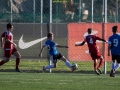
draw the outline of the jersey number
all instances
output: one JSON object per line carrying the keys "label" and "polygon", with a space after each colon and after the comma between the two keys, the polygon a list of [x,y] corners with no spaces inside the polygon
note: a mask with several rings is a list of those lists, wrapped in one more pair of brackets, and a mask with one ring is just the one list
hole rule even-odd
{"label": "jersey number", "polygon": [[119,46],[118,45],[118,39],[114,39],[113,42],[115,47]]}
{"label": "jersey number", "polygon": [[93,39],[91,37],[89,43],[92,44],[93,44]]}

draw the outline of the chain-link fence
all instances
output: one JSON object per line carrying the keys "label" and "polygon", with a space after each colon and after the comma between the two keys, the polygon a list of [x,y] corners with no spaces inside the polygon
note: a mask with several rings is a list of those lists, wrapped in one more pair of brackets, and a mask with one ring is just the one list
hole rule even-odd
{"label": "chain-link fence", "polygon": [[[76,51],[75,45],[74,47],[75,42],[84,40],[83,39],[83,37],[86,32],[88,28],[92,28],[99,36],[103,38],[108,39],[108,36],[111,35],[111,26],[116,25],[120,26],[118,23],[120,22],[120,14],[119,16],[120,8],[120,0],[0,0],[0,33],[2,33],[5,29],[6,31],[6,23],[10,22],[13,23],[14,27],[13,33],[14,35],[14,40],[17,45],[18,43],[18,49],[22,55],[22,59],[40,59],[38,56],[40,50],[39,50],[43,44],[45,40],[41,42],[38,40],[45,37],[49,31],[52,31],[55,35],[55,39],[54,39],[58,44],[71,46],[70,47],[69,49],[57,49],[66,57],[67,57],[74,62],[75,61],[83,61],[81,62],[80,63],[80,71],[84,70],[85,71],[89,69],[89,70],[93,70],[93,65],[91,58],[87,58],[87,57],[91,57],[86,53],[86,45],[85,47],[84,45],[82,49],[78,48]],[[111,58],[106,57],[107,46],[101,43],[98,45],[100,46],[100,50],[105,58],[105,59],[110,60]],[[30,45],[26,44],[27,45],[22,45],[20,41],[22,40],[24,43],[28,43],[32,41],[37,41],[33,43],[35,44]],[[41,59],[47,58],[47,48],[43,53],[43,58]],[[0,50],[0,55],[2,58],[3,54],[1,53],[3,53],[1,49]],[[110,63],[109,65],[104,67],[108,67],[108,71],[110,71]],[[89,65],[84,63],[88,63],[89,60]],[[110,33],[107,33],[109,29]]]}
{"label": "chain-link fence", "polygon": [[[51,6],[52,10],[51,12],[52,16],[52,20],[54,23],[77,22],[104,22],[104,7],[106,8],[107,6],[107,12],[106,17],[107,15],[107,21],[110,22],[120,22],[120,18],[119,20],[120,14],[119,16],[120,10],[120,4],[119,6],[120,0],[1,0],[0,3],[0,22],[5,22],[22,23],[41,23],[39,22],[48,23],[50,20],[50,6]],[[52,1],[52,6],[50,4],[50,1]],[[106,7],[105,5],[106,3]],[[106,1],[108,2],[105,2]]]}

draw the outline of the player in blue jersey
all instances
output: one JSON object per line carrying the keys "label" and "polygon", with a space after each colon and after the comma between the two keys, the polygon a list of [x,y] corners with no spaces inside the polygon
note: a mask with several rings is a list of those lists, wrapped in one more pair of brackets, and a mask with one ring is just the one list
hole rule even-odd
{"label": "player in blue jersey", "polygon": [[[120,66],[120,35],[118,34],[117,33],[117,29],[118,27],[117,26],[113,26],[112,29],[113,35],[109,37],[108,44],[108,56],[110,56],[110,52],[111,50],[112,60],[112,69],[110,75],[110,77],[115,77],[115,72]],[[115,63],[116,61],[116,65]]]}
{"label": "player in blue jersey", "polygon": [[51,33],[48,33],[47,38],[48,38],[44,45],[42,47],[40,51],[40,52],[39,56],[42,57],[42,53],[45,47],[48,47],[49,52],[50,56],[51,61],[52,59],[53,65],[43,66],[43,72],[47,69],[56,68],[57,59],[59,59],[65,62],[68,67],[72,70],[73,73],[74,69],[71,65],[69,61],[70,60],[67,60],[61,53],[60,54],[56,48],[57,47],[68,48],[68,46],[63,46],[59,45],[53,41],[54,36],[53,33],[49,32]]}

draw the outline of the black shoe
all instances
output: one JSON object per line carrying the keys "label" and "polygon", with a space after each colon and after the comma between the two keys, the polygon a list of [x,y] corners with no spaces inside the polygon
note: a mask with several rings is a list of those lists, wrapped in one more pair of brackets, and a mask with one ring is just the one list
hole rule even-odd
{"label": "black shoe", "polygon": [[15,71],[18,72],[23,72],[18,68],[16,68]]}
{"label": "black shoe", "polygon": [[101,75],[100,74],[96,69],[95,72],[97,75]]}
{"label": "black shoe", "polygon": [[100,70],[99,68],[97,69],[100,74],[102,74],[101,68]]}
{"label": "black shoe", "polygon": [[110,77],[116,77],[115,74],[116,73],[110,73]]}
{"label": "black shoe", "polygon": [[44,65],[42,70],[43,74],[46,70]]}
{"label": "black shoe", "polygon": [[116,77],[115,74],[115,70],[111,70],[110,75],[110,77]]}
{"label": "black shoe", "polygon": [[110,73],[110,77],[116,77],[115,74],[113,74],[111,75]]}

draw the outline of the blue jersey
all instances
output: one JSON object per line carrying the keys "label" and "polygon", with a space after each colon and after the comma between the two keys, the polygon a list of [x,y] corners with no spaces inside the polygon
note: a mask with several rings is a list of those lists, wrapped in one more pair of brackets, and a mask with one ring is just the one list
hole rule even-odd
{"label": "blue jersey", "polygon": [[120,35],[118,34],[113,34],[113,35],[109,37],[108,44],[112,45],[111,46],[111,54],[114,55],[120,55]]}
{"label": "blue jersey", "polygon": [[57,55],[59,53],[56,48],[56,46],[57,44],[51,40],[47,40],[44,45],[48,47],[49,53],[51,55]]}

